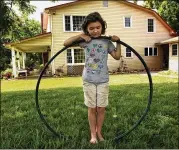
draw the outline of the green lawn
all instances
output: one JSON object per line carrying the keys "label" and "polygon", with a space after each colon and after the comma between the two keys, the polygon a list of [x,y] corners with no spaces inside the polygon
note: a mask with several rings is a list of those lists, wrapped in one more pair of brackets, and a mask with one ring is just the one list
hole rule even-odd
{"label": "green lawn", "polygon": [[178,96],[178,79],[157,76],[153,76],[154,89],[152,105],[150,110],[146,117],[136,129],[117,143],[109,141],[115,137],[115,136],[128,131],[141,116],[145,110],[148,100],[149,87],[148,86],[148,79],[146,75],[110,75],[110,88],[109,105],[106,110],[106,117],[103,128],[103,133],[107,141],[96,145],[89,145],[89,129],[87,115],[87,109],[83,103],[82,81],[80,77],[48,78],[42,79],[39,90],[39,102],[41,110],[45,118],[52,128],[58,132],[62,132],[67,136],[72,136],[71,140],[55,137],[45,126],[40,119],[35,106],[35,90],[37,79],[25,80],[5,80],[1,81],[1,148],[4,149],[41,149],[45,148],[54,149],[71,149],[78,148],[89,149],[93,148],[97,149],[101,148],[108,149],[137,149],[135,148],[149,149],[153,148],[158,149],[177,149],[178,147]]}

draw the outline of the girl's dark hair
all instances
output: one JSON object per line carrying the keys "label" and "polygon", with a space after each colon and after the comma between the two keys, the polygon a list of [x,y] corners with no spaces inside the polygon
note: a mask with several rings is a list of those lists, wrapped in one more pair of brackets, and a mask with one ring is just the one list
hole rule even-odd
{"label": "girl's dark hair", "polygon": [[101,34],[105,34],[105,31],[107,27],[106,21],[104,21],[100,14],[97,12],[92,12],[94,13],[89,13],[91,14],[87,15],[82,25],[82,29],[84,33],[88,35],[89,34],[87,30],[87,28],[88,24],[94,22],[99,21],[100,22],[102,26],[102,30]]}

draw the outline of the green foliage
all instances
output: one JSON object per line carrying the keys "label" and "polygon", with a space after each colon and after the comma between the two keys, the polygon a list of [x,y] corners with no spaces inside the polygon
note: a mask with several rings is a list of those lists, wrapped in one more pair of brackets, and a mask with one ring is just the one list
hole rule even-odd
{"label": "green foliage", "polygon": [[0,15],[1,13],[0,18],[1,22],[0,23],[0,32],[1,30],[0,35],[3,36],[1,35],[6,35],[14,28],[14,24],[18,22],[19,24],[20,22],[19,16],[16,13],[12,8],[13,6],[17,6],[17,8],[19,8],[20,13],[22,10],[23,14],[27,14],[27,15],[34,12],[35,11],[35,7],[30,5],[30,0],[8,0],[10,1],[1,0],[0,3]]}
{"label": "green foliage", "polygon": [[8,79],[12,77],[12,69],[11,68],[7,68],[6,70],[1,73],[3,74],[1,74],[4,79]]}
{"label": "green foliage", "polygon": [[179,1],[178,3],[174,1],[163,1],[158,10],[159,10],[159,14],[166,20],[167,20],[167,21],[171,27],[177,31],[178,29],[179,31]]}
{"label": "green foliage", "polygon": [[[11,42],[15,42],[25,38],[33,37],[34,36],[41,33],[41,27],[39,22],[33,19],[29,19],[28,16],[31,13],[35,11],[35,7],[30,5],[30,0],[13,0],[9,1],[1,0],[0,3],[0,29],[0,70],[2,71],[6,69],[7,67],[11,67],[9,65],[11,61],[11,51],[3,46],[3,43]],[[16,6],[22,14],[20,16],[16,14],[16,13],[13,8],[13,6]]]}
{"label": "green foliage", "polygon": [[178,77],[176,76],[178,76],[178,72],[172,71],[173,70],[169,70],[167,71],[161,71],[157,74],[164,75],[170,75]]}
{"label": "green foliage", "polygon": [[[32,20],[27,18],[27,16],[23,16],[20,18],[21,22],[16,22],[13,26],[13,30],[6,35],[2,36],[0,40],[1,44],[0,42],[0,70],[4,70],[8,67],[11,60],[11,51],[3,46],[3,43],[11,42],[15,42],[20,40],[26,38],[32,37],[38,34],[40,34],[41,30],[40,23],[37,21],[32,19]],[[32,57],[32,55],[34,55],[33,59],[34,58],[36,58],[36,59],[32,61],[36,61],[40,58],[39,62],[40,61],[42,62],[41,54],[28,54],[27,57],[28,59],[28,56]],[[31,59],[30,57],[29,59]]]}
{"label": "green foliage", "polygon": [[11,60],[11,51],[5,48],[3,45],[4,42],[7,42],[7,40],[6,40],[2,38],[0,40],[0,72],[4,70],[9,67],[11,66],[9,65]]}
{"label": "green foliage", "polygon": [[19,18],[20,19],[13,24],[13,27],[6,36],[5,34],[4,37],[10,39],[11,42],[19,41],[20,40],[26,38],[32,37],[41,33],[41,27],[39,22],[33,19],[29,19],[28,16],[24,15],[23,15]]}
{"label": "green foliage", "polygon": [[30,71],[32,71],[34,69],[39,69],[40,68],[40,64],[42,64],[42,53],[27,53],[27,55],[25,56],[27,56],[25,64],[27,69]]}
{"label": "green foliage", "polygon": [[159,0],[145,0],[145,2],[144,6],[148,8],[155,9],[157,9],[158,12],[163,19],[166,20],[166,21],[173,29],[177,31],[178,29],[179,31],[179,1],[177,0],[167,0],[163,1]]}

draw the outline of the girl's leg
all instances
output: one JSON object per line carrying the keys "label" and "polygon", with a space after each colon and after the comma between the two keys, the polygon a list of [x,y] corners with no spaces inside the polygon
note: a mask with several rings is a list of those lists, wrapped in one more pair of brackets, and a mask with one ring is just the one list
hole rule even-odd
{"label": "girl's leg", "polygon": [[105,116],[105,107],[97,107],[97,134],[100,141],[103,141],[104,139],[101,132],[104,120]]}
{"label": "girl's leg", "polygon": [[96,108],[92,108],[88,107],[88,117],[90,128],[91,134],[91,138],[90,143],[94,144],[97,143],[96,132]]}

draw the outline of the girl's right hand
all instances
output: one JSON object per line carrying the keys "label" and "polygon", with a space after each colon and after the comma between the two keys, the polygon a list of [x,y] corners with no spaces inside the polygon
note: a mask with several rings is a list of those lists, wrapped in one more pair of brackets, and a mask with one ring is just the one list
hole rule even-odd
{"label": "girl's right hand", "polygon": [[83,33],[79,36],[87,42],[90,42],[91,41],[91,37]]}

